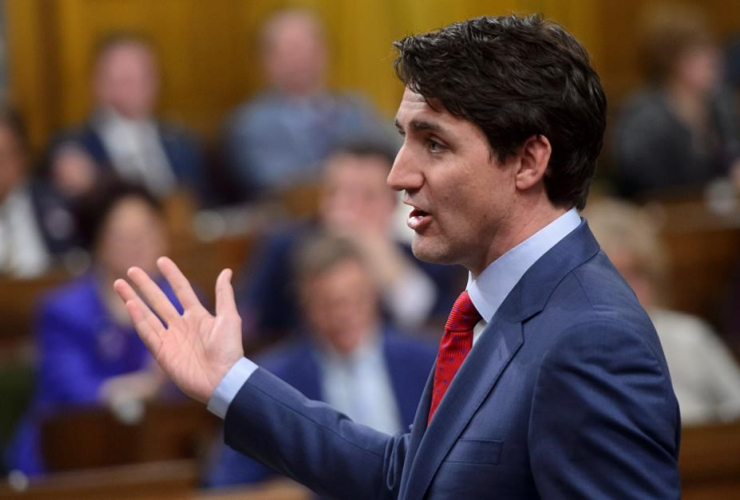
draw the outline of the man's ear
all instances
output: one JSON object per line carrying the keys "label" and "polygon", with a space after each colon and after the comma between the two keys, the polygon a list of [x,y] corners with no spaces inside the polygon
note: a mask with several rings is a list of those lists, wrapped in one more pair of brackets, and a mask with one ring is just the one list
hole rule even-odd
{"label": "man's ear", "polygon": [[548,166],[552,151],[551,145],[548,139],[544,135],[538,134],[527,139],[521,147],[520,152],[520,161],[515,177],[515,185],[518,190],[528,190],[537,184],[542,181]]}

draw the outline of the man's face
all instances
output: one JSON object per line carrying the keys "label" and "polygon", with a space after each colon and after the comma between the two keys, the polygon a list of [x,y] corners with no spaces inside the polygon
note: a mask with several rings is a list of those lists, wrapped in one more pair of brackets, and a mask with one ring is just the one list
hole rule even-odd
{"label": "man's face", "polygon": [[145,202],[135,197],[122,198],[112,210],[105,221],[95,249],[95,258],[109,276],[123,276],[131,266],[137,266],[152,274],[157,274],[156,259],[166,253],[167,247],[165,228],[159,214]]}
{"label": "man's face", "polygon": [[342,154],[332,158],[327,164],[323,184],[320,212],[322,221],[327,227],[340,232],[370,231],[376,234],[390,234],[390,229],[397,202],[395,194],[390,191],[386,183],[389,167],[388,161],[381,157],[370,156],[364,157]]}
{"label": "man's face", "polygon": [[506,233],[515,199],[515,160],[499,163],[492,153],[485,134],[471,122],[451,115],[440,105],[431,106],[418,94],[406,89],[396,117],[397,126],[405,139],[388,179],[388,184],[396,190],[404,190],[404,203],[411,206],[408,224],[414,231],[413,252],[420,259],[431,262],[463,265],[476,275],[496,258],[496,240]]}
{"label": "man's face", "polygon": [[326,70],[327,58],[326,48],[319,27],[314,20],[308,17],[299,15],[291,15],[283,17],[273,25],[265,37],[262,57],[267,79],[269,83],[283,91],[292,94],[304,94],[314,92],[320,89],[323,85]]}
{"label": "man's face", "polygon": [[304,312],[317,337],[330,345],[339,353],[349,355],[361,345],[372,334],[378,323],[378,300],[376,287],[368,271],[359,261],[347,259],[337,263],[323,273],[304,284],[302,292]]}
{"label": "man's face", "polygon": [[98,64],[95,82],[95,87],[98,101],[101,105],[113,108],[116,112],[130,119],[142,119],[149,118],[154,111],[159,87],[159,79],[154,56],[147,47],[139,43],[131,42],[113,46],[102,55]]}

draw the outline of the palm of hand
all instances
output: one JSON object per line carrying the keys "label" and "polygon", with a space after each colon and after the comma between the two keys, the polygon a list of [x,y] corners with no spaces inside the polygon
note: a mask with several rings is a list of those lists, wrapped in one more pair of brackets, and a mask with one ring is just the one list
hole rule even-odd
{"label": "palm of hand", "polygon": [[216,316],[211,315],[201,304],[187,280],[171,260],[164,258],[158,262],[160,269],[172,286],[184,309],[184,314],[180,315],[159,287],[141,269],[133,268],[128,272],[129,276],[150,305],[151,310],[125,280],[116,280],[115,289],[126,303],[127,309],[138,332],[163,370],[178,386],[185,393],[202,402],[207,402],[218,384],[231,367],[243,356],[241,333],[241,321],[237,313],[232,288],[229,282],[232,273],[227,269],[220,274],[216,284]]}

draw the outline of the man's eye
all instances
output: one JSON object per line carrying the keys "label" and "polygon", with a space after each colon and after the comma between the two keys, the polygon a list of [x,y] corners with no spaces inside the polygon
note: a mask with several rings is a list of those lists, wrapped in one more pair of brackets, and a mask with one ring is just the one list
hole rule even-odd
{"label": "man's eye", "polygon": [[428,147],[430,152],[441,152],[443,149],[443,145],[433,139],[427,139],[427,141]]}

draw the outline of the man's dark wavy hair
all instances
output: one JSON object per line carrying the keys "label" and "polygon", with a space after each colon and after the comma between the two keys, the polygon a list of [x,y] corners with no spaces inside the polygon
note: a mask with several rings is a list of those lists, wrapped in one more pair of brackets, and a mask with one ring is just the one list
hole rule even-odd
{"label": "man's dark wavy hair", "polygon": [[539,15],[521,17],[512,15],[500,17],[481,17],[452,24],[438,31],[408,37],[393,43],[400,54],[394,63],[397,75],[407,87],[430,101],[438,102],[453,115],[471,121],[484,132],[497,159],[502,161],[514,154],[529,136],[541,135],[547,137],[553,149],[544,181],[549,200],[557,206],[583,208],[602,145],[606,118],[606,100],[598,75],[590,66],[588,54],[578,41],[559,24],[545,20]]}

